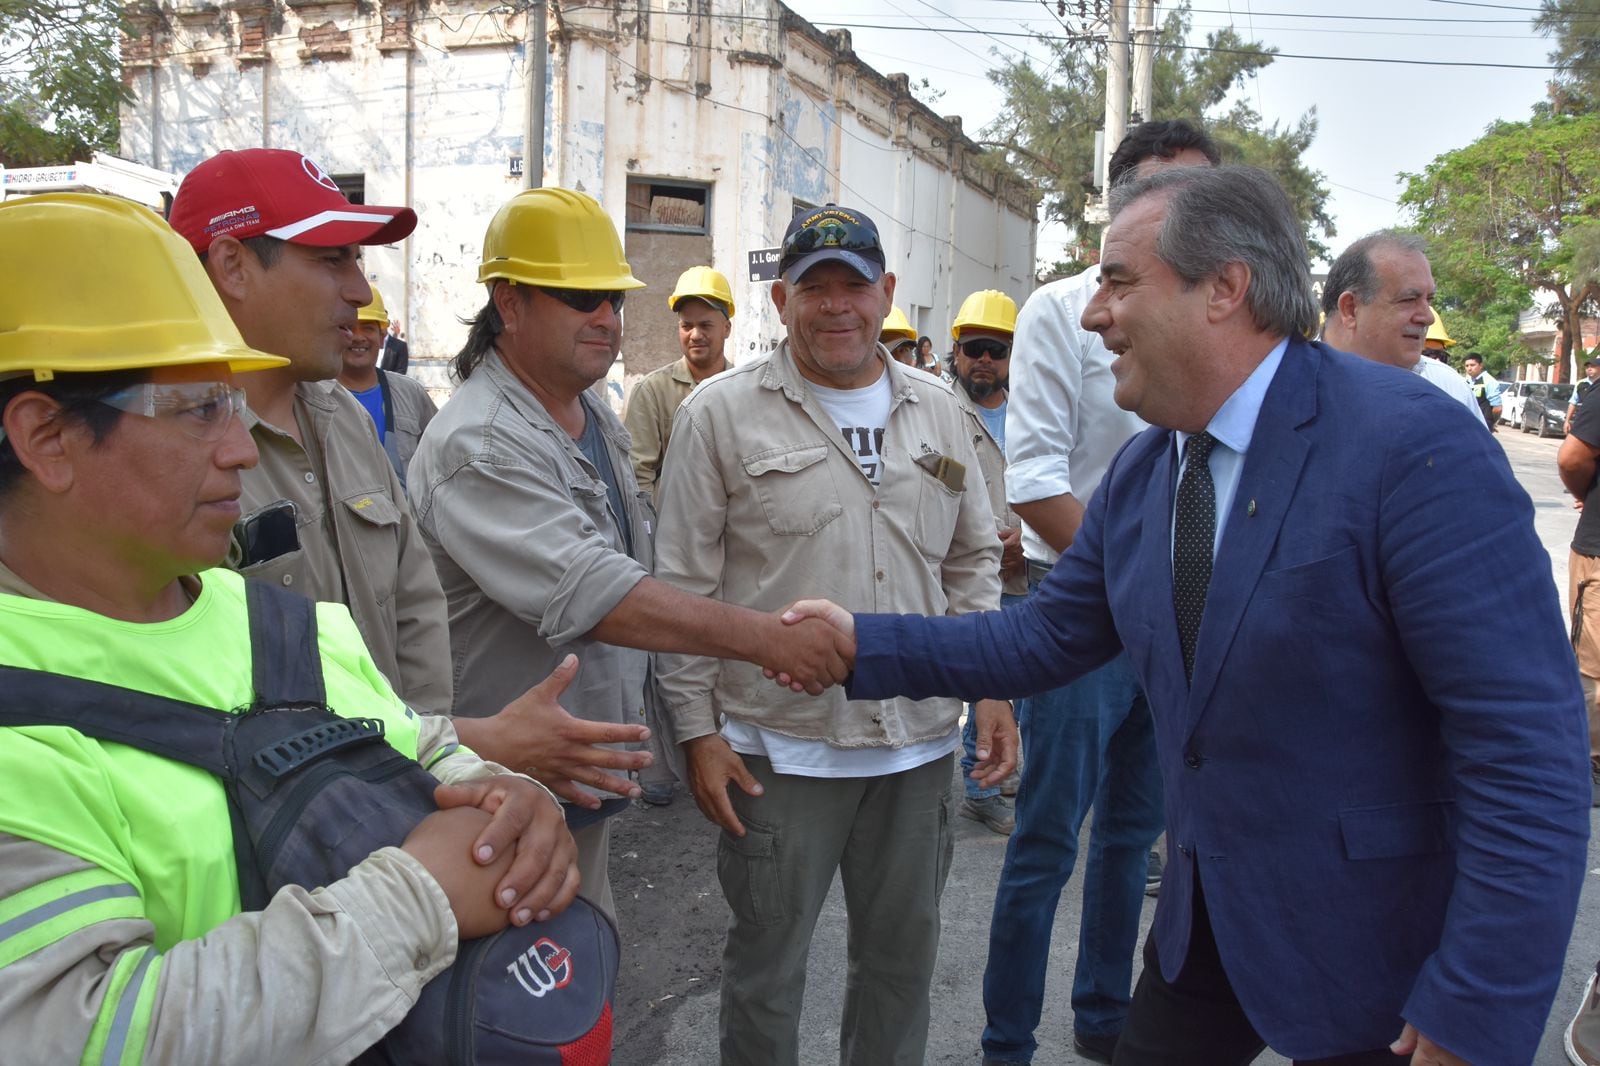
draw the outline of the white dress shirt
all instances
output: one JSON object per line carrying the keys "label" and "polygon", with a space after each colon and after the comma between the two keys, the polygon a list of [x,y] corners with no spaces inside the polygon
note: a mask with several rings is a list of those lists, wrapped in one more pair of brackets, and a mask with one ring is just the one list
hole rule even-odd
{"label": "white dress shirt", "polygon": [[1424,354],[1413,368],[1411,372],[1418,374],[1438,387],[1452,398],[1463,404],[1473,415],[1481,420],[1482,415],[1467,379],[1447,364],[1431,358]]}
{"label": "white dress shirt", "polygon": [[[1014,335],[1006,427],[1006,497],[1013,506],[1069,493],[1086,506],[1115,454],[1128,439],[1147,427],[1135,414],[1118,408],[1113,399],[1115,381],[1109,368],[1114,357],[1104,346],[1099,336],[1080,327],[1081,313],[1098,285],[1099,268],[1093,266],[1078,275],[1048,284],[1030,295],[1020,313]],[[1052,564],[1059,555],[1023,522],[1023,546],[1027,559]]]}
{"label": "white dress shirt", "polygon": [[[1219,408],[1205,428],[1218,442],[1211,452],[1209,464],[1215,490],[1216,519],[1213,556],[1220,544],[1241,476],[1246,454],[1268,389],[1280,366],[1289,341],[1285,338],[1277,344],[1239,387]],[[1185,445],[1191,434],[1175,430],[1174,439],[1180,461],[1184,459]],[[1174,524],[1175,520],[1176,488],[1182,477],[1182,469],[1174,482]]]}

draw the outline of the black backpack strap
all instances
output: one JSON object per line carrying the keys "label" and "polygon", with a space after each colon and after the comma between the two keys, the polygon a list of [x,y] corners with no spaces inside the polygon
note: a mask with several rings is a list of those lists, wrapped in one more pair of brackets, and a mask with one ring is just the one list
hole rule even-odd
{"label": "black backpack strap", "polygon": [[326,706],[326,694],[317,637],[315,603],[305,597],[262,582],[247,581],[246,592],[250,631],[255,708],[294,706]]}
{"label": "black backpack strap", "polygon": [[[228,736],[234,714],[208,707],[71,676],[11,666],[0,666],[0,726],[66,726],[99,740],[117,742],[198,767],[224,778],[229,777]],[[256,582],[247,582],[246,591],[251,633],[256,707],[324,705],[325,692],[317,643],[314,603],[302,596]]]}
{"label": "black backpack strap", "polygon": [[220,776],[227,776],[226,739],[231,713],[90,680],[11,666],[0,666],[0,726],[67,726],[98,740],[117,742],[198,767]]}

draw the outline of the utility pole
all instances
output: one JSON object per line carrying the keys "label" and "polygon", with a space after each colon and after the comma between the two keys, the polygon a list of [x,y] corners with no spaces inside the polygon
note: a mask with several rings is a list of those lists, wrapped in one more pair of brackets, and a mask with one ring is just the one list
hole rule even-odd
{"label": "utility pole", "polygon": [[1138,6],[1132,41],[1133,56],[1132,61],[1132,117],[1135,122],[1149,121],[1152,117],[1153,97],[1153,65],[1156,33],[1155,18],[1155,0],[1137,0]]}
{"label": "utility pole", "polygon": [[548,51],[547,18],[547,0],[529,0],[525,15],[526,112],[523,135],[523,189],[542,187],[545,136],[546,78]]}
{"label": "utility pole", "polygon": [[1125,134],[1128,114],[1129,94],[1129,67],[1130,47],[1129,0],[1112,0],[1108,33],[1108,54],[1106,76],[1103,156],[1099,168],[1102,174],[1107,172],[1109,160]]}

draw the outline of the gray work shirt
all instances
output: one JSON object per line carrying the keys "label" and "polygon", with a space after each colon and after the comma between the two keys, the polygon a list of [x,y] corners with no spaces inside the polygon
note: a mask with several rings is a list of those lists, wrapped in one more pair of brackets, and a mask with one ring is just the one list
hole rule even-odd
{"label": "gray work shirt", "polygon": [[[579,674],[560,701],[576,718],[604,723],[645,724],[645,691],[650,675],[650,654],[589,640],[586,636],[650,570],[654,516],[647,497],[632,483],[628,435],[615,415],[601,404],[585,404],[590,419],[595,420],[624,493],[625,514],[616,515],[601,474],[528,389],[510,372],[497,352],[491,352],[428,426],[411,464],[408,482],[419,525],[432,552],[449,605],[450,635],[458,714],[492,714],[548,675],[570,651],[580,658]],[[630,528],[634,555],[629,556],[623,522]]]}

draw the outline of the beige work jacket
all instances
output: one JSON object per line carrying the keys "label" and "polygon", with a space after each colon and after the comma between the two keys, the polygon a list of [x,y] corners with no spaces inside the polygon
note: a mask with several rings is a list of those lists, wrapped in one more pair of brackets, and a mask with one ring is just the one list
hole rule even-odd
{"label": "beige work jacket", "polygon": [[[408,482],[423,535],[432,551],[448,601],[458,714],[491,714],[544,678],[571,652],[580,658],[580,672],[560,701],[573,716],[604,723],[644,724],[650,654],[589,640],[587,635],[650,570],[654,515],[647,496],[633,485],[626,430],[606,405],[584,398],[589,418],[597,420],[624,497],[626,514],[614,515],[603,479],[576,444],[495,353],[491,352],[431,422],[411,463]],[[623,526],[631,532],[632,558]]]}
{"label": "beige work jacket", "polygon": [[689,371],[686,358],[681,357],[674,362],[656,369],[639,380],[630,394],[623,421],[631,437],[630,457],[640,489],[655,494],[659,481],[661,464],[668,446],[673,417],[678,407],[694,388],[695,383]]}
{"label": "beige work jacket", "polygon": [[[1007,502],[1005,480],[1006,458],[975,404],[958,383],[951,387],[958,404],[967,416],[973,444],[983,473],[997,532],[1021,527],[1021,520]],[[1026,572],[1003,579],[1002,592],[1009,595],[1026,595],[1028,588]]]}
{"label": "beige work jacket", "polygon": [[313,599],[346,603],[376,664],[403,700],[417,711],[445,714],[453,709],[446,604],[432,560],[418,530],[399,481],[366,410],[336,381],[298,383],[293,404],[304,444],[247,411],[245,419],[261,455],[257,467],[243,472],[242,506],[246,522],[255,512],[287,498],[296,505],[300,549],[245,567],[237,530],[226,564],[248,578],[282,585]]}
{"label": "beige work jacket", "polygon": [[[825,597],[855,612],[964,613],[998,607],[1000,550],[986,486],[966,419],[943,382],[897,363],[879,346],[894,397],[883,441],[881,484],[875,489],[799,372],[785,342],[774,353],[704,382],[678,410],[661,490],[656,576],[692,592],[761,610],[777,610],[800,598]],[[717,731],[720,714],[798,738],[823,739],[842,747],[897,747],[946,735],[962,707],[957,699],[847,701],[838,687],[817,698],[778,688],[752,664],[662,655],[661,694],[678,743]],[[948,456],[964,468],[964,484],[957,490],[915,461],[923,455]]]}

